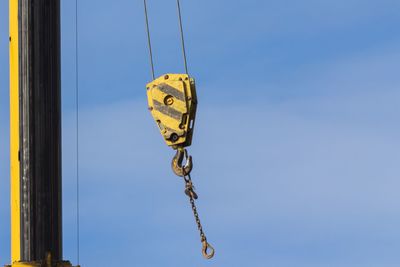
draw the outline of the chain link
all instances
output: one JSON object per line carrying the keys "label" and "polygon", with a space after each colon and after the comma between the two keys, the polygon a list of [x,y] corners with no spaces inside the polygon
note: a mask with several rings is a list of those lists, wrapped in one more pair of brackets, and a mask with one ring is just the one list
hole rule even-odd
{"label": "chain link", "polygon": [[203,230],[202,226],[197,209],[195,202],[195,198],[196,200],[198,197],[194,190],[196,190],[195,189],[192,182],[190,174],[189,174],[185,176],[184,175],[185,187],[185,193],[189,198],[193,213],[199,232],[200,232],[201,242],[206,241],[206,237]]}
{"label": "chain link", "polygon": [[197,193],[195,192],[195,188],[192,181],[191,177],[189,172],[188,174],[184,173],[183,180],[184,178],[185,186],[185,193],[189,198],[191,206],[200,235],[201,241],[203,246],[202,251],[203,256],[207,259],[211,259],[214,256],[215,252],[214,248],[207,242],[207,239],[203,229],[197,209],[195,202],[195,201],[198,197]]}

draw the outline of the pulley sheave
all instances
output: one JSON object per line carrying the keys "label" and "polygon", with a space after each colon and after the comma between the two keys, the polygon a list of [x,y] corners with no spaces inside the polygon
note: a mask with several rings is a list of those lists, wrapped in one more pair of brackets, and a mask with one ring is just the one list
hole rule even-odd
{"label": "pulley sheave", "polygon": [[166,74],[147,84],[147,93],[149,109],[153,117],[159,128],[160,132],[168,146],[174,147],[174,149],[186,147],[191,145],[194,127],[195,118],[197,106],[197,99],[194,79],[189,77],[187,74]]}

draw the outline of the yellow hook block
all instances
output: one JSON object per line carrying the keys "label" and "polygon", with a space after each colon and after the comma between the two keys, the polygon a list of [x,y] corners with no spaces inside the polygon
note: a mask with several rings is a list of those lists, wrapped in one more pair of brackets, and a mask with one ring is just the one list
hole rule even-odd
{"label": "yellow hook block", "polygon": [[167,145],[176,149],[179,147],[186,147],[191,145],[197,105],[197,99],[194,79],[189,77],[187,74],[166,74],[147,84],[147,93],[149,109]]}

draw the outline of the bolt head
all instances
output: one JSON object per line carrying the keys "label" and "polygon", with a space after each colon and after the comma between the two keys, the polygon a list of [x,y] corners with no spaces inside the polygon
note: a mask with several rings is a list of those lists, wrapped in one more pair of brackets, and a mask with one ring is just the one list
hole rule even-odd
{"label": "bolt head", "polygon": [[164,99],[164,104],[168,106],[170,106],[174,104],[174,97],[170,95],[167,95]]}

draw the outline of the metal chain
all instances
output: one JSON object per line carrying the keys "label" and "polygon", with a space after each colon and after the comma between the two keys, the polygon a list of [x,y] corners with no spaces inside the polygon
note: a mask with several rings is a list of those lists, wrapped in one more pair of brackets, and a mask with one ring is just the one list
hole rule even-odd
{"label": "metal chain", "polygon": [[196,222],[198,229],[200,233],[201,240],[202,242],[206,239],[199,216],[198,211],[197,213],[197,208],[195,204],[195,199],[199,198],[198,197],[198,195],[194,192],[195,188],[193,185],[190,174],[186,175],[188,176],[184,176],[185,186],[185,194],[189,197],[192,209]]}
{"label": "metal chain", "polygon": [[207,241],[207,239],[203,229],[197,209],[195,202],[195,200],[199,198],[198,197],[197,193],[195,192],[195,188],[192,181],[190,174],[185,174],[184,172],[184,176],[183,176],[185,184],[185,193],[189,198],[195,220],[200,234],[201,240],[203,246],[202,251],[203,256],[207,259],[211,259],[214,255],[215,254],[215,250]]}

